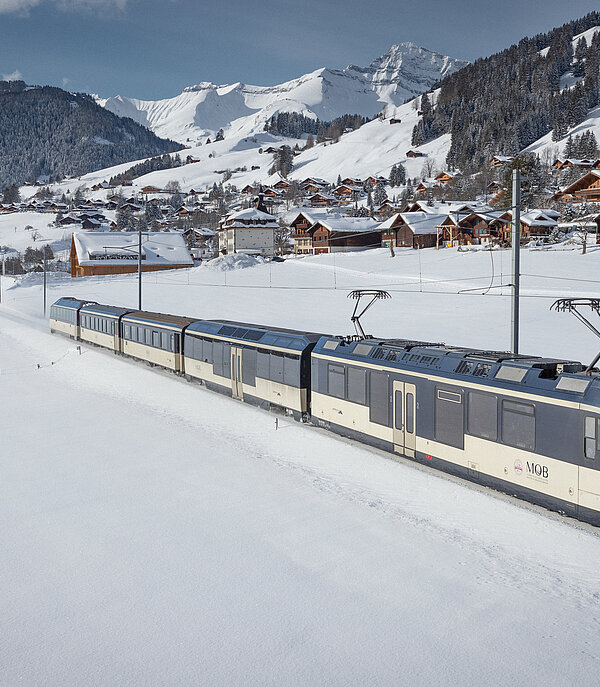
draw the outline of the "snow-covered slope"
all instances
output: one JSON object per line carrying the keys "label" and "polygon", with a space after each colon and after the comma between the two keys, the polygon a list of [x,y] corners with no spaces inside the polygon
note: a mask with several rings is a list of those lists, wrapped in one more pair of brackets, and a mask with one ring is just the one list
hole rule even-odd
{"label": "snow-covered slope", "polygon": [[[412,131],[419,118],[414,100],[397,107],[389,107],[385,119],[376,118],[356,130],[343,135],[337,143],[318,144],[296,156],[290,178],[300,180],[310,176],[322,178],[334,183],[338,175],[363,177],[373,174],[388,175],[393,164],[404,163],[408,178],[421,177],[424,163],[431,163],[435,170],[443,170],[450,143],[450,135],[444,135],[420,147],[419,151],[427,157],[407,158],[406,154],[411,148]],[[170,181],[178,181],[183,190],[202,188],[223,180],[222,170],[232,170],[232,176],[228,182],[240,188],[253,182],[272,183],[280,178],[268,174],[273,162],[272,155],[259,151],[271,145],[278,146],[285,143],[293,146],[297,141],[302,148],[305,142],[274,136],[265,132],[245,136],[242,126],[235,134],[226,135],[225,140],[192,148],[185,152],[199,161],[181,167],[154,172],[135,179],[134,187],[137,191],[148,184],[162,188]],[[68,188],[72,193],[81,183],[89,186],[110,178],[130,165],[121,165],[110,169],[102,170],[57,185],[57,189],[64,193]],[[435,90],[431,96],[434,101],[438,94]]]}
{"label": "snow-covered slope", "polygon": [[96,98],[99,103],[119,116],[127,116],[148,127],[158,135],[188,144],[199,143],[223,127],[226,135],[239,134],[250,136],[262,131],[265,121],[279,111],[296,112],[328,121],[344,114],[375,115],[387,105],[397,105],[429,89],[442,77],[464,66],[466,62],[448,57],[410,43],[401,43],[390,48],[386,54],[376,59],[367,67],[349,66],[341,70],[322,68],[293,80],[274,86],[254,86],[241,83],[219,86],[209,82],[203,82],[187,88],[178,96],[156,101],[147,101],[119,96],[106,99]]}

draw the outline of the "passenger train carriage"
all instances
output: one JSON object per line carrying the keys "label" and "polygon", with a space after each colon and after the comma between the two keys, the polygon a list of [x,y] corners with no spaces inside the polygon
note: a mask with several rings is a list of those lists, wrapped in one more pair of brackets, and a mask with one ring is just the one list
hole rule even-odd
{"label": "passenger train carriage", "polygon": [[588,376],[581,363],[451,347],[435,343],[351,337],[344,338],[221,320],[201,320],[120,308],[64,297],[51,306],[50,329],[172,370],[217,391],[270,410],[282,410],[334,432],[506,492],[600,526],[600,377],[595,370]]}
{"label": "passenger train carriage", "polygon": [[309,411],[310,381],[310,353],[322,335],[277,328],[272,328],[227,321],[204,320],[192,323],[187,327],[185,335],[185,375],[202,380],[208,387],[269,410],[281,409],[288,412],[298,419],[306,418]]}

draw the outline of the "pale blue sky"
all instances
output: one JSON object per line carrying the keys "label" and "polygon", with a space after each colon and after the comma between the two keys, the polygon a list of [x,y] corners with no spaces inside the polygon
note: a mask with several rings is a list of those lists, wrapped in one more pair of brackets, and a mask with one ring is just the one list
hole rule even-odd
{"label": "pale blue sky", "polygon": [[365,65],[395,43],[409,41],[451,56],[471,60],[497,52],[526,35],[535,35],[599,8],[597,0],[479,0],[331,0],[63,0],[0,0],[0,75],[22,76],[27,83],[57,85],[73,91],[96,92],[104,96],[120,94],[140,98],[154,99],[176,95],[184,86],[204,81],[231,83],[236,81],[269,86],[324,66],[341,67],[351,63]]}

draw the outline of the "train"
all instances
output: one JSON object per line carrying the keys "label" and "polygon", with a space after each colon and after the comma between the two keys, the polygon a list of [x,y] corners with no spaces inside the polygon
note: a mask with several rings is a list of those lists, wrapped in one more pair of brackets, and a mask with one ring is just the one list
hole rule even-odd
{"label": "train", "polygon": [[600,373],[573,361],[449,346],[441,343],[359,336],[339,336],[216,319],[202,319],[129,309],[70,297],[59,298],[50,308],[50,331],[155,365],[229,397],[318,426],[337,434],[494,489],[600,527]]}

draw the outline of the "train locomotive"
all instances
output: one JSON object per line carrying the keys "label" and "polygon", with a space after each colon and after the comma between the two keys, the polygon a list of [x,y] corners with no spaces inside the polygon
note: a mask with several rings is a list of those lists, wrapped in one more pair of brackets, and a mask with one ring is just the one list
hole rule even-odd
{"label": "train locomotive", "polygon": [[71,298],[60,298],[50,309],[50,330],[162,367],[210,389],[269,410],[284,413],[349,438],[442,470],[587,522],[600,526],[600,374],[577,362],[448,346],[438,343],[354,336],[344,337],[220,320],[204,320],[128,309]]}

